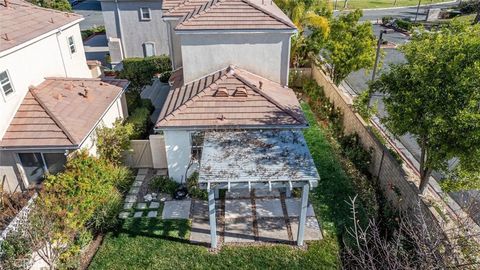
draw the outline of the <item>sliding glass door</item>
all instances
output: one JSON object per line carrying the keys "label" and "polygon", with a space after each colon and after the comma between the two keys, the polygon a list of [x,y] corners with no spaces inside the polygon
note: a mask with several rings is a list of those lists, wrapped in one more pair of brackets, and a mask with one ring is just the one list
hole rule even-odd
{"label": "sliding glass door", "polygon": [[45,173],[55,174],[63,170],[64,166],[66,162],[66,157],[64,153],[18,153],[19,158],[20,160],[27,179],[30,185],[35,185],[39,184],[43,181]]}

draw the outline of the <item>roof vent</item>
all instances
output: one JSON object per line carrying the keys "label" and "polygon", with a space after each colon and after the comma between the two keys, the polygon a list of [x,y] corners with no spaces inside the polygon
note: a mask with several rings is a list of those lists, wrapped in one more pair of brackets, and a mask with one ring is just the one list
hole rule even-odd
{"label": "roof vent", "polygon": [[85,97],[83,98],[88,98],[89,96],[88,97],[89,91],[90,90],[87,86],[86,88],[85,86],[84,91],[83,93],[80,92],[78,93],[79,95]]}
{"label": "roof vent", "polygon": [[235,91],[233,96],[238,97],[247,97],[247,92],[245,88],[246,87],[237,87]]}
{"label": "roof vent", "polygon": [[215,92],[214,96],[217,97],[227,97],[229,96],[228,93],[227,89],[225,87],[221,87]]}
{"label": "roof vent", "polygon": [[6,41],[10,41],[9,37],[7,33],[4,33],[4,36],[1,37]]}
{"label": "roof vent", "polygon": [[261,81],[259,81],[259,89],[262,89],[263,86],[263,82]]}

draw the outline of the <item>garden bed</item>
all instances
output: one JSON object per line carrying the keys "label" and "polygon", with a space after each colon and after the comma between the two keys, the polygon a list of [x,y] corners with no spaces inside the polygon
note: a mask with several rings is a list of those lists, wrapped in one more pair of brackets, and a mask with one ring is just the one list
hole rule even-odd
{"label": "garden bed", "polygon": [[33,190],[30,190],[26,192],[19,192],[7,194],[8,193],[4,193],[0,201],[0,231],[3,231],[10,223],[16,216],[27,204],[30,198],[33,196],[34,192]]}

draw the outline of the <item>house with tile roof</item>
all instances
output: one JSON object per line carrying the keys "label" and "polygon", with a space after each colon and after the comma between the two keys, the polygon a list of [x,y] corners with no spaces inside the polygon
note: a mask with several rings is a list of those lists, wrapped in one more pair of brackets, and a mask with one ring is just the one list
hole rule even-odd
{"label": "house with tile roof", "polygon": [[307,123],[293,89],[288,88],[289,60],[291,37],[296,31],[295,25],[271,0],[164,0],[162,7],[170,36],[171,57],[174,70],[169,82],[171,87],[155,126],[156,131],[164,133],[168,174],[177,181],[182,182],[199,167],[204,133],[214,130],[244,130],[284,129],[295,130],[305,128]]}
{"label": "house with tile roof", "polygon": [[7,0],[0,3],[0,186],[7,190],[18,191],[33,187],[41,182],[45,173],[55,173],[62,170],[67,155],[81,148],[86,148],[95,155],[95,129],[102,125],[112,125],[117,118],[124,118],[128,115],[124,93],[128,85],[128,81],[103,78],[94,78],[85,57],[79,26],[83,18],[77,14],[42,8],[21,0]]}

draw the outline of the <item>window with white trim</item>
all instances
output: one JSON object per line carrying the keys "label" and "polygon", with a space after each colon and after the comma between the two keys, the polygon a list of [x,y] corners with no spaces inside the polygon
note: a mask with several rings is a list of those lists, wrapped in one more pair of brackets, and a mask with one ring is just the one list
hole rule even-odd
{"label": "window with white trim", "polygon": [[140,19],[146,21],[152,20],[151,19],[151,15],[150,8],[142,7],[144,8],[140,8]]}
{"label": "window with white trim", "polygon": [[76,50],[74,38],[73,36],[69,36],[68,39],[68,44],[70,51],[72,54],[76,52]]}
{"label": "window with white trim", "polygon": [[150,42],[146,43],[143,44],[144,50],[144,56],[147,57],[151,56],[155,56],[155,48],[154,43]]}
{"label": "window with white trim", "polygon": [[9,95],[14,93],[14,90],[8,74],[7,70],[0,72],[0,87],[2,90],[3,95],[6,97]]}

